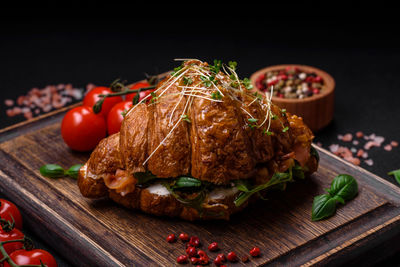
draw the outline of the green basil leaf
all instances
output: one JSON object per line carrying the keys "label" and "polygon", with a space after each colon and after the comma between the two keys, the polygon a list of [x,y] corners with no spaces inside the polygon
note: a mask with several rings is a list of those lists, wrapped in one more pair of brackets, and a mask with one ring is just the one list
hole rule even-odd
{"label": "green basil leaf", "polygon": [[157,179],[157,177],[150,172],[148,171],[146,172],[138,172],[134,173],[134,177],[138,180],[137,184],[142,185],[147,183],[153,180]]}
{"label": "green basil leaf", "polygon": [[39,170],[42,175],[46,177],[52,178],[56,178],[63,177],[64,175],[65,170],[60,166],[55,164],[49,164],[41,166]]}
{"label": "green basil leaf", "polygon": [[336,199],[332,198],[329,194],[324,194],[315,197],[313,202],[312,209],[312,213],[311,217],[312,221],[317,221],[331,216],[335,213],[336,209]]}
{"label": "green basil leaf", "polygon": [[332,197],[338,196],[339,197],[346,201],[353,199],[357,194],[358,192],[358,185],[356,181],[352,176],[345,174],[341,174],[337,176],[336,176],[332,182],[331,184],[331,188],[327,190]]}
{"label": "green basil leaf", "polygon": [[78,174],[80,169],[83,165],[81,164],[77,164],[72,166],[66,171],[65,170],[65,175],[69,176],[76,179],[78,178]]}
{"label": "green basil leaf", "polygon": [[182,188],[200,187],[202,185],[201,181],[195,178],[191,177],[179,177],[176,181],[174,187],[175,189]]}
{"label": "green basil leaf", "polygon": [[388,173],[388,175],[393,175],[398,184],[400,184],[400,169],[396,170],[394,170]]}

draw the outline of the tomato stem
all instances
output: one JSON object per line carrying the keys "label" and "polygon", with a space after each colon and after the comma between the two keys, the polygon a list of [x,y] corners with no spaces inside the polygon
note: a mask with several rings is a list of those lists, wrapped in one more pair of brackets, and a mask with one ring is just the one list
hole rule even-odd
{"label": "tomato stem", "polygon": [[139,93],[142,91],[150,90],[155,88],[157,86],[153,85],[152,86],[140,88],[135,90],[132,90],[124,86],[125,90],[119,92],[107,94],[100,94],[99,97],[101,97],[93,106],[93,112],[96,113],[96,114],[101,112],[102,106],[104,102],[104,100],[108,97],[119,96],[126,95],[132,93]]}
{"label": "tomato stem", "polygon": [[24,242],[26,241],[24,237],[23,239],[21,239],[2,241],[0,243],[0,252],[3,257],[0,261],[0,263],[6,261],[7,261],[10,266],[11,267],[42,267],[46,265],[19,265],[14,262],[10,257],[4,248],[4,246],[3,245],[7,243],[18,242]]}
{"label": "tomato stem", "polygon": [[157,86],[154,85],[152,86],[150,86],[137,89],[134,90],[127,88],[124,90],[119,92],[107,94],[100,94],[99,97],[103,97],[103,98],[116,96],[120,96],[132,93],[136,93],[140,91],[144,91],[153,89]]}

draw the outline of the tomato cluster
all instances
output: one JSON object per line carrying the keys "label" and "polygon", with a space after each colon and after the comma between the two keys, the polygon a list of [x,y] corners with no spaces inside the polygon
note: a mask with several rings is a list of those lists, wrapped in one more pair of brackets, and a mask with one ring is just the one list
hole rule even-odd
{"label": "tomato cluster", "polygon": [[[124,117],[124,113],[132,107],[133,100],[137,93],[125,94],[125,100],[120,96],[105,97],[101,110],[98,114],[94,113],[93,106],[101,99],[100,95],[105,95],[113,93],[109,87],[96,87],[86,94],[83,101],[83,105],[72,109],[65,114],[61,126],[61,134],[65,143],[73,150],[80,151],[89,151],[95,148],[98,143],[106,136],[119,132]],[[139,82],[130,87],[131,90],[136,90],[140,88],[148,87],[151,85],[146,82]],[[148,96],[153,91],[151,90],[141,91],[139,95],[139,101]]]}
{"label": "tomato cluster", "polygon": [[5,267],[26,265],[35,266],[41,266],[42,262],[46,267],[57,267],[56,261],[50,253],[41,249],[28,249],[25,245],[26,240],[25,236],[22,232],[22,217],[17,207],[11,202],[4,199],[0,199],[0,246],[4,248],[4,252],[0,252],[0,265]]}

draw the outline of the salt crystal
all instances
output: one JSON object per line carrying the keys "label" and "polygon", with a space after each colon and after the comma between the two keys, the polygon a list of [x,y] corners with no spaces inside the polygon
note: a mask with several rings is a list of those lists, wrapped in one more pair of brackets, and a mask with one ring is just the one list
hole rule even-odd
{"label": "salt crystal", "polygon": [[339,148],[339,145],[337,144],[333,144],[329,146],[330,151],[333,153],[337,152]]}
{"label": "salt crystal", "polygon": [[6,99],[4,102],[6,106],[10,107],[14,105],[14,101],[10,99]]}
{"label": "salt crystal", "polygon": [[348,133],[344,135],[342,139],[342,141],[347,142],[353,141],[352,140],[353,137],[351,133]]}
{"label": "salt crystal", "polygon": [[337,136],[338,140],[342,140],[343,139],[343,135],[340,134]]}
{"label": "salt crystal", "polygon": [[49,112],[52,108],[53,107],[49,104],[47,105],[46,105],[42,108],[43,112]]}
{"label": "salt crystal", "polygon": [[390,143],[392,147],[397,147],[399,145],[397,141],[391,141],[391,143]]}
{"label": "salt crystal", "polygon": [[30,119],[32,119],[33,115],[31,111],[30,110],[28,111],[23,113],[24,117],[29,120]]}
{"label": "salt crystal", "polygon": [[385,138],[381,136],[376,136],[373,138],[374,142],[378,144],[378,146],[382,146],[381,145],[385,140]]}
{"label": "salt crystal", "polygon": [[367,157],[368,159],[368,152],[363,151],[365,152],[362,154],[362,158],[366,159]]}
{"label": "salt crystal", "polygon": [[393,150],[392,149],[392,146],[389,144],[388,144],[384,146],[384,150],[389,151]]}
{"label": "salt crystal", "polygon": [[352,143],[354,144],[352,145],[358,145],[359,143],[359,141],[355,140],[354,139]]}
{"label": "salt crystal", "polygon": [[354,165],[358,165],[356,166],[360,165],[360,160],[357,158],[351,157],[351,156],[349,157],[344,157],[345,160],[354,164]]}
{"label": "salt crystal", "polygon": [[356,137],[358,138],[362,138],[364,136],[363,132],[359,131],[357,132],[356,133]]}
{"label": "salt crystal", "polygon": [[374,141],[369,141],[364,145],[364,149],[368,150],[372,147],[374,146],[378,147],[381,145],[379,144]]}
{"label": "salt crystal", "polygon": [[368,160],[364,160],[365,164],[369,165],[367,166],[372,166],[374,163],[372,159],[366,159]]}
{"label": "salt crystal", "polygon": [[359,149],[356,155],[358,156],[356,157],[362,157],[363,153],[364,155],[364,150],[360,149]]}
{"label": "salt crystal", "polygon": [[351,152],[356,153],[357,151],[357,149],[353,147],[350,149]]}

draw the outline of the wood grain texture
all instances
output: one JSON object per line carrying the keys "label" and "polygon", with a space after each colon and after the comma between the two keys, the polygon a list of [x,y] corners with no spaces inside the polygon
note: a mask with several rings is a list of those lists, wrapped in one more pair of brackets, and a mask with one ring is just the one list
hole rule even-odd
{"label": "wood grain texture", "polygon": [[[258,266],[263,264],[277,266],[325,266],[342,264],[365,257],[371,248],[381,247],[400,233],[400,191],[397,187],[362,169],[351,165],[319,148],[321,160],[318,172],[304,180],[289,185],[285,192],[270,192],[267,202],[262,201],[233,216],[231,221],[186,222],[176,219],[155,217],[136,211],[128,210],[106,199],[94,201],[83,198],[80,193],[75,180],[70,178],[52,179],[42,177],[37,169],[44,164],[56,163],[66,167],[87,161],[89,154],[73,152],[63,143],[60,132],[61,113],[44,119],[35,121],[22,127],[9,130],[0,134],[0,189],[4,195],[13,200],[21,209],[27,224],[63,254],[67,255],[72,264],[83,266],[175,266],[176,257],[182,254],[184,246],[180,241],[170,245],[164,240],[168,234],[184,232],[199,236],[205,247],[212,241],[219,242],[223,252],[234,250],[239,255],[247,254],[251,246],[259,246],[262,251],[262,257],[253,259],[248,263],[236,263],[235,266]],[[346,205],[338,208],[336,215],[327,220],[316,222],[310,220],[313,197],[322,193],[338,173],[347,173],[353,175],[359,183],[359,195]],[[394,250],[389,248],[382,252],[388,254]],[[217,253],[208,253],[213,257]]]}

